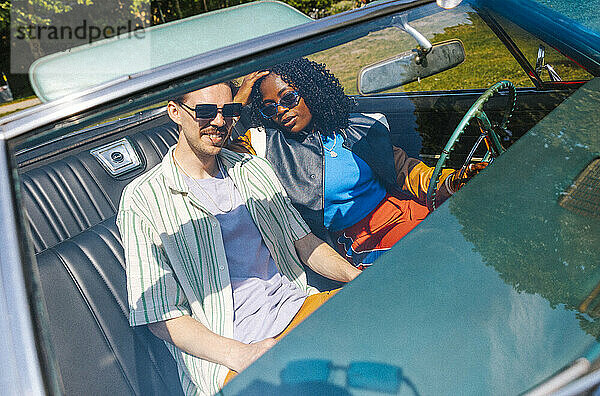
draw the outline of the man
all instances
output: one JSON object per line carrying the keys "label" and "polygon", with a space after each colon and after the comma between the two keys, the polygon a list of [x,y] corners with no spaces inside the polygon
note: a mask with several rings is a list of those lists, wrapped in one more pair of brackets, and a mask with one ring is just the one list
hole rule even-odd
{"label": "man", "polygon": [[291,204],[269,164],[263,159],[222,149],[229,136],[235,117],[239,116],[240,105],[232,103],[232,84],[222,83],[189,93],[168,103],[167,114],[179,127],[178,143],[167,154],[161,163],[129,184],[123,192],[117,220],[125,250],[131,326],[147,325],[154,334],[165,341],[178,365],[183,390],[187,394],[213,394],[221,388],[226,378],[248,366],[276,342],[275,337],[283,334],[328,298],[331,293],[319,293],[307,284],[301,261],[323,276],[345,282],[355,279],[359,272],[327,245],[313,235]]}

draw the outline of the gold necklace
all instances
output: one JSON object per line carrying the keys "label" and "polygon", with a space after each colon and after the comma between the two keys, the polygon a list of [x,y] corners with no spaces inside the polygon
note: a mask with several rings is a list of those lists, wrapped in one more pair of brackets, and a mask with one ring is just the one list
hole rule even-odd
{"label": "gold necklace", "polygon": [[[174,155],[174,149],[172,155],[174,162],[181,171],[190,179],[191,179],[198,188],[214,205],[218,210],[224,213],[230,212],[233,208],[233,189],[228,182],[229,198],[229,208],[225,209],[221,208],[211,196],[200,184],[197,180],[189,175],[182,166],[177,160]],[[225,181],[227,180],[228,176],[223,167],[218,157],[216,157],[216,161],[219,168],[220,173],[222,174]]]}

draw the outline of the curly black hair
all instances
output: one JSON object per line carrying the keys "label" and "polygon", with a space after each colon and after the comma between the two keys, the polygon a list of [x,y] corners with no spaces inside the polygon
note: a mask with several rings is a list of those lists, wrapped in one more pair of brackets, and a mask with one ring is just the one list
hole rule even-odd
{"label": "curly black hair", "polygon": [[[348,116],[355,104],[349,97],[344,94],[344,90],[339,81],[324,65],[304,58],[299,58],[276,65],[266,70],[278,75],[284,81],[295,88],[304,100],[312,115],[314,125],[322,134],[329,134],[344,128],[348,125]],[[251,122],[253,126],[278,127],[275,123],[262,117],[259,110],[262,104],[262,95],[259,88],[266,76],[260,79],[255,83],[250,96],[251,104]]]}

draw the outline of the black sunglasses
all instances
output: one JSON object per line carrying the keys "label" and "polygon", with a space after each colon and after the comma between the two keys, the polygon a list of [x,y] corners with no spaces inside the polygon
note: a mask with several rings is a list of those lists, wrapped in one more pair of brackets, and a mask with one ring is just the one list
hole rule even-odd
{"label": "black sunglasses", "polygon": [[263,117],[270,119],[276,116],[279,106],[289,109],[293,108],[298,105],[300,97],[297,91],[289,91],[283,95],[279,101],[265,104],[260,108],[260,112]]}
{"label": "black sunglasses", "polygon": [[179,101],[179,104],[194,112],[197,119],[213,119],[217,116],[219,109],[220,109],[223,117],[226,118],[230,118],[237,117],[241,115],[242,103],[228,103],[223,105],[223,107],[219,108],[216,104],[198,104],[193,108]]}

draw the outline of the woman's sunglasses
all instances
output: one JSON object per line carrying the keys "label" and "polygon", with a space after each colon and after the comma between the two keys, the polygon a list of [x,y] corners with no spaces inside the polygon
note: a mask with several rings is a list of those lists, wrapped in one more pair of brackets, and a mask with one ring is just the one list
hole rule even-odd
{"label": "woman's sunglasses", "polygon": [[271,119],[276,116],[279,106],[289,109],[293,108],[298,105],[300,97],[296,91],[290,91],[285,93],[278,102],[266,103],[260,108],[260,112],[262,116],[268,119]]}
{"label": "woman's sunglasses", "polygon": [[197,119],[214,119],[217,115],[219,110],[221,110],[222,116],[225,118],[230,118],[237,117],[241,115],[242,105],[241,103],[229,103],[225,104],[220,108],[215,104],[198,104],[193,108],[183,103],[179,102],[179,104],[194,112]]}

